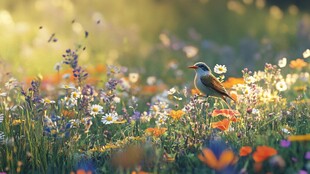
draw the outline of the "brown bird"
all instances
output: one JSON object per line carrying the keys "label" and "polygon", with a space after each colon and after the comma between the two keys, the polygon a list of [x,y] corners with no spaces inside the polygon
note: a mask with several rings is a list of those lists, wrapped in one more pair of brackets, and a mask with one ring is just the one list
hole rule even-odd
{"label": "brown bird", "polygon": [[202,93],[206,95],[206,97],[212,96],[215,97],[222,98],[226,103],[227,105],[227,101],[226,99],[227,97],[236,102],[234,98],[233,98],[228,94],[226,90],[223,86],[221,82],[212,74],[211,70],[206,64],[202,62],[198,62],[193,65],[188,67],[193,69],[197,72],[196,73],[194,81],[195,87]]}

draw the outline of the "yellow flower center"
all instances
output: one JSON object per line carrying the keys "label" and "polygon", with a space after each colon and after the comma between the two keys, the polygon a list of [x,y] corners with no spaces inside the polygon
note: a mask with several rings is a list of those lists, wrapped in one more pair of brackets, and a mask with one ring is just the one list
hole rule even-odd
{"label": "yellow flower center", "polygon": [[99,111],[98,107],[95,107],[91,110],[94,112],[98,112]]}
{"label": "yellow flower center", "polygon": [[43,100],[46,102],[44,103],[50,103],[52,102],[48,99]]}
{"label": "yellow flower center", "polygon": [[107,116],[106,120],[108,121],[112,121],[113,120],[112,116]]}

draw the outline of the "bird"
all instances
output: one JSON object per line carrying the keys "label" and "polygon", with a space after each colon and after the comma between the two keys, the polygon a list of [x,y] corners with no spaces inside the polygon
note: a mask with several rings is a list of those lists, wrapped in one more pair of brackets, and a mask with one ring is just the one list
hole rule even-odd
{"label": "bird", "polygon": [[229,106],[227,102],[226,98],[229,98],[235,102],[236,102],[236,100],[228,94],[226,90],[220,81],[213,75],[211,70],[208,65],[203,62],[198,62],[191,66],[187,67],[193,69],[197,72],[196,73],[194,80],[194,84],[196,88],[197,89],[203,94],[207,97],[211,96],[214,97],[223,99],[228,106]]}

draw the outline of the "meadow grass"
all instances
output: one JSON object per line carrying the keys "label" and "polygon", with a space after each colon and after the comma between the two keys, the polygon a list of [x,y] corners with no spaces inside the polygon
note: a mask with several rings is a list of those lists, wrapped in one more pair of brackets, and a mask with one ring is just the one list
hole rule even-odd
{"label": "meadow grass", "polygon": [[[128,73],[126,68],[109,65],[101,75],[105,74],[104,83],[96,83],[88,81],[89,74],[85,68],[79,65],[79,57],[80,49],[67,49],[64,54],[63,66],[67,67],[72,70],[71,79],[67,75],[60,79],[54,84],[48,84],[39,76],[31,81],[30,85],[27,89],[19,82],[8,74],[3,76],[1,91],[1,122],[0,126],[1,136],[0,152],[2,157],[0,163],[0,171],[7,173],[141,173],[277,173],[297,173],[309,171],[309,156],[310,150],[309,139],[309,64],[302,59],[294,60],[288,63],[283,58],[278,65],[266,64],[263,70],[252,72],[246,68],[242,71],[243,78],[229,78],[223,84],[238,101],[229,103],[233,109],[228,109],[225,103],[219,99],[201,97],[197,90],[184,87],[174,87],[155,95],[158,84],[153,82],[145,85],[139,83],[139,73]],[[145,98],[147,94],[153,99],[148,102]],[[223,79],[223,72],[214,71],[220,73],[219,78]],[[55,86],[53,90],[47,89],[49,85]],[[283,74],[283,70],[291,74]]]}

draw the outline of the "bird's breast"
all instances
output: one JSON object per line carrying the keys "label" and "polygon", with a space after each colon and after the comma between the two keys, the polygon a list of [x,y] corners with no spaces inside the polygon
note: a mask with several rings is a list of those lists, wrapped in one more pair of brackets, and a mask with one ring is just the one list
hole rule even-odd
{"label": "bird's breast", "polygon": [[202,83],[201,78],[199,75],[196,75],[195,78],[195,87],[202,93],[207,96],[218,96],[218,95],[211,87],[207,86],[206,85]]}

